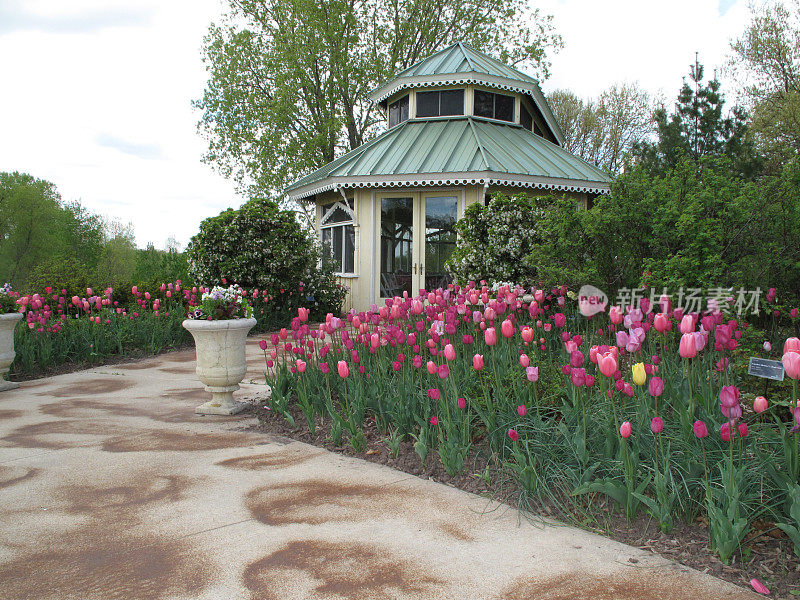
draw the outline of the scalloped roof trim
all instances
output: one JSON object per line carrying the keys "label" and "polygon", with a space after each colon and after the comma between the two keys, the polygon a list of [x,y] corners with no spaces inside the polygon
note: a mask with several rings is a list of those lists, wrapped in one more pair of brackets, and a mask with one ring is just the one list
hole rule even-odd
{"label": "scalloped roof trim", "polygon": [[289,195],[288,199],[294,201],[301,200],[313,195],[342,188],[388,188],[434,186],[471,185],[489,185],[557,190],[564,191],[585,192],[603,194],[610,194],[610,188],[609,184],[596,186],[575,184],[557,184],[542,182],[522,181],[514,179],[490,178],[422,178],[414,180],[357,181],[343,182],[335,182],[313,188],[299,194]]}

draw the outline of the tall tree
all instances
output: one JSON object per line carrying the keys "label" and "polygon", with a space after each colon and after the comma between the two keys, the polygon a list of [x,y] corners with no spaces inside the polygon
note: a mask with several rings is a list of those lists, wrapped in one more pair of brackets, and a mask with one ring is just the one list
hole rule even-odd
{"label": "tall tree", "polygon": [[752,19],[742,36],[732,43],[732,54],[729,64],[736,76],[746,82],[745,90],[753,113],[752,129],[759,149],[768,159],[768,165],[774,171],[778,171],[783,163],[800,155],[800,0],[795,0],[788,5],[779,2],[752,6]]}
{"label": "tall tree", "polygon": [[221,23],[212,25],[205,40],[204,59],[210,76],[202,98],[194,104],[203,112],[198,126],[210,144],[205,159],[252,197],[271,197],[293,180],[356,147],[374,134],[383,117],[368,100],[368,92],[393,74],[459,39],[512,64],[523,63],[545,77],[548,71],[547,51],[561,47],[561,38],[554,33],[550,17],[529,8],[525,0],[255,0],[229,0],[230,12]]}
{"label": "tall tree", "polygon": [[747,176],[753,176],[758,166],[752,146],[747,137],[747,112],[737,105],[727,115],[723,114],[725,99],[720,90],[720,81],[715,77],[704,84],[704,66],[697,60],[690,66],[689,81],[685,81],[678,95],[674,110],[670,115],[664,105],[656,109],[653,116],[658,140],[653,144],[647,142],[637,145],[635,152],[637,159],[653,172],[662,173],[675,168],[687,156],[700,169],[702,158],[725,155],[731,159],[735,172]]}
{"label": "tall tree", "polygon": [[653,131],[652,118],[653,103],[648,93],[635,84],[624,83],[612,85],[595,99],[583,100],[569,90],[557,90],[548,95],[548,100],[565,134],[565,149],[613,174],[618,173],[622,165],[624,156],[638,143],[643,141]]}

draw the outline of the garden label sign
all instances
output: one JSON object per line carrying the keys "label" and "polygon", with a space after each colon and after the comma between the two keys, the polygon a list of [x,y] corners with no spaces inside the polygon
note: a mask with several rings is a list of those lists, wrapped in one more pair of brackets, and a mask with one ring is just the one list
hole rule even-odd
{"label": "garden label sign", "polygon": [[748,374],[763,378],[779,381],[783,381],[785,372],[781,361],[764,359],[763,358],[751,357],[749,363]]}

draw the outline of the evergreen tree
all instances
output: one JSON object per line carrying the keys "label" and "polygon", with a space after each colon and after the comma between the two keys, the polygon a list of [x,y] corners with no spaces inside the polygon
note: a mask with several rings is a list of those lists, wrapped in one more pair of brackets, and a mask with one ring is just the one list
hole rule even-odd
{"label": "evergreen tree", "polygon": [[663,174],[672,170],[685,158],[691,159],[699,170],[702,158],[727,156],[731,161],[735,174],[750,178],[758,171],[758,164],[752,144],[748,138],[748,115],[741,107],[735,107],[725,116],[723,112],[725,99],[720,90],[720,82],[716,77],[704,83],[704,68],[696,57],[695,64],[690,66],[689,78],[680,89],[674,111],[669,115],[665,106],[660,106],[653,114],[657,136],[656,143],[640,143],[633,154],[651,174]]}

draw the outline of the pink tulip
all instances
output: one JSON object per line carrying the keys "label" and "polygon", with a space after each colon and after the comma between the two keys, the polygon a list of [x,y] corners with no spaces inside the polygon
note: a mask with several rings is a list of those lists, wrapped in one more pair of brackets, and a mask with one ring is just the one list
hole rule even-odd
{"label": "pink tulip", "polygon": [[656,416],[651,421],[651,426],[650,424],[651,431],[655,434],[662,432],[664,427],[663,421],[660,417]]}
{"label": "pink tulip", "polygon": [[613,324],[618,325],[622,323],[624,317],[621,308],[617,306],[612,306],[609,310],[609,315],[610,319]]}
{"label": "pink tulip", "polygon": [[298,310],[298,316],[301,322],[305,322],[308,321],[309,315],[309,311],[307,308],[299,307]]}
{"label": "pink tulip", "polygon": [[436,375],[438,370],[436,364],[432,361],[428,361],[426,365],[427,370],[430,375]]}
{"label": "pink tulip", "polygon": [[436,426],[439,424],[439,421],[437,416],[432,416],[430,419],[430,421],[431,425]]}
{"label": "pink tulip", "polygon": [[772,347],[770,342],[769,341],[765,341],[763,345],[763,347],[764,351],[769,352],[772,350]]}
{"label": "pink tulip", "polygon": [[475,370],[479,371],[483,370],[484,366],[484,362],[483,355],[477,354],[475,354],[473,358],[473,366]]}
{"label": "pink tulip", "polygon": [[721,425],[720,430],[720,435],[722,440],[726,442],[730,442],[731,438],[731,431],[729,423],[726,422]]}
{"label": "pink tulip", "polygon": [[529,357],[525,354],[521,354],[519,358],[520,365],[524,368],[528,367],[530,363],[530,361]]}
{"label": "pink tulip", "polygon": [[758,593],[764,595],[769,595],[770,591],[761,581],[756,578],[750,580],[751,587]]}
{"label": "pink tulip", "polygon": [[517,431],[513,429],[508,429],[508,434],[509,438],[513,441],[517,441],[519,439],[519,435]]}
{"label": "pink tulip", "polygon": [[765,412],[768,408],[768,402],[764,396],[759,396],[755,398],[753,406],[754,412],[761,413]]}
{"label": "pink tulip", "polygon": [[297,359],[296,362],[296,367],[298,372],[302,373],[306,371],[307,363],[301,359]]}
{"label": "pink tulip", "polygon": [[527,413],[527,409],[525,405],[518,405],[517,410],[519,416],[524,417]]}
{"label": "pink tulip", "polygon": [[267,341],[265,340],[260,340],[259,342],[259,346],[261,350],[266,350],[267,348]]}
{"label": "pink tulip", "polygon": [[455,359],[456,355],[455,349],[454,348],[452,344],[447,344],[444,349],[444,354],[445,358],[447,361],[451,361]]}
{"label": "pink tulip", "polygon": [[694,337],[691,333],[684,333],[681,338],[679,346],[679,355],[684,358],[694,358],[697,354],[697,349],[695,344]]}
{"label": "pink tulip", "polygon": [[461,397],[457,399],[457,404],[459,409],[463,409],[462,410],[466,408],[466,399],[462,397]]}
{"label": "pink tulip", "polygon": [[501,333],[505,338],[509,338],[513,337],[514,333],[514,328],[513,323],[509,319],[505,319],[501,325]]}
{"label": "pink tulip", "polygon": [[343,378],[347,378],[350,374],[348,362],[344,361],[338,361],[337,367],[339,375]]}
{"label": "pink tulip", "polygon": [[530,366],[526,368],[526,377],[530,382],[534,382],[538,381],[539,377],[539,367],[530,367]]}
{"label": "pink tulip", "polygon": [[695,347],[698,353],[703,350],[706,345],[708,338],[709,337],[699,332],[692,332],[692,336],[695,344]]}
{"label": "pink tulip", "polygon": [[530,343],[534,337],[534,330],[530,327],[527,326],[522,329],[521,334],[522,338],[526,343]]}
{"label": "pink tulip", "polygon": [[618,363],[615,355],[611,352],[607,352],[602,354],[598,352],[597,359],[598,368],[603,375],[607,377],[612,377],[618,368]]}
{"label": "pink tulip", "polygon": [[423,305],[421,301],[417,299],[415,299],[412,303],[412,312],[414,315],[418,315],[422,313],[424,309]]}
{"label": "pink tulip", "polygon": [[442,379],[446,379],[449,375],[449,366],[446,364],[442,364],[437,367],[437,372],[438,376]]}
{"label": "pink tulip", "polygon": [[800,374],[800,352],[790,350],[783,355],[782,362],[787,376],[793,379],[797,379]]}
{"label": "pink tulip", "polygon": [[784,351],[783,349],[784,354],[790,351],[800,353],[800,339],[796,337],[789,337],[785,342],[784,347]]}
{"label": "pink tulip", "polygon": [[561,328],[565,327],[566,323],[566,318],[564,314],[562,313],[556,313],[553,317],[553,321],[555,326],[559,328]]}
{"label": "pink tulip", "polygon": [[659,313],[655,315],[653,325],[659,333],[665,333],[668,329],[669,323],[669,319],[667,315],[663,313]]}
{"label": "pink tulip", "polygon": [[497,342],[497,338],[496,331],[494,327],[489,327],[491,328],[486,329],[484,333],[485,339],[485,343],[489,346],[494,346]]}
{"label": "pink tulip", "polygon": [[679,329],[682,334],[685,334],[694,332],[695,326],[694,318],[690,315],[685,315],[681,321]]}
{"label": "pink tulip", "polygon": [[628,439],[632,433],[632,426],[630,422],[624,421],[620,427],[620,434],[624,439]]}

